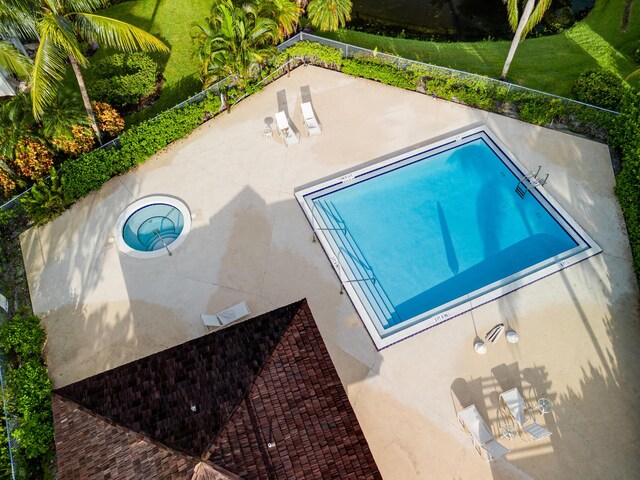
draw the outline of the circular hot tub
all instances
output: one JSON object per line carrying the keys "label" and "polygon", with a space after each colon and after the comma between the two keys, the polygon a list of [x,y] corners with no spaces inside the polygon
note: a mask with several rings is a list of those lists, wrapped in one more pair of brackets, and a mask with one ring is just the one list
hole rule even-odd
{"label": "circular hot tub", "polygon": [[153,258],[165,255],[172,255],[173,251],[184,241],[191,228],[191,216],[188,207],[181,201],[173,197],[157,195],[143,198],[129,205],[119,216],[114,229],[114,236],[116,244],[121,251],[130,256],[138,258]]}

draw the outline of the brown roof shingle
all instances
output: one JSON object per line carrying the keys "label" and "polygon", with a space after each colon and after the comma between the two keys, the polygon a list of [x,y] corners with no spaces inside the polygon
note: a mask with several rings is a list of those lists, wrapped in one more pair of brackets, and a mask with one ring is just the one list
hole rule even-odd
{"label": "brown roof shingle", "polygon": [[297,313],[247,395],[230,421],[216,438],[209,450],[211,461],[247,479],[313,478],[366,479],[381,478],[359,425],[306,302]]}
{"label": "brown roof shingle", "polygon": [[55,421],[54,426],[55,431],[58,478],[79,480],[116,479],[133,479],[184,480],[190,478],[199,460],[173,451],[164,446],[158,445],[140,435],[90,412],[70,401],[54,394],[52,403]]}
{"label": "brown roof shingle", "polygon": [[[71,473],[60,478],[139,478],[123,468],[126,463],[138,466],[153,474],[149,478],[190,478],[196,463],[193,457],[209,458],[208,464],[244,478],[381,478],[365,439],[306,302],[302,301],[251,319],[57,390],[54,399],[59,471]],[[119,475],[83,477],[81,472],[98,472],[108,464],[115,448],[118,452]],[[73,458],[84,447],[75,445],[87,437],[89,431],[97,432],[93,453],[81,461]],[[133,448],[132,437],[144,447]],[[172,462],[181,465],[179,472]]]}

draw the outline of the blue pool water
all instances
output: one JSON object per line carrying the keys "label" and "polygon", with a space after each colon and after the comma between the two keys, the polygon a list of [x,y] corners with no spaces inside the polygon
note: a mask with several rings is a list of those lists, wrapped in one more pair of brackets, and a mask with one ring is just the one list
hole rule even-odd
{"label": "blue pool water", "polygon": [[387,168],[379,174],[369,172],[365,180],[356,179],[313,192],[306,201],[311,205],[314,227],[321,229],[332,245],[332,261],[340,263],[350,279],[362,279],[351,283],[360,296],[365,297],[370,316],[379,320],[381,334],[426,313],[432,315],[459,302],[464,302],[530,274],[532,269],[541,269],[589,247],[578,243],[566,224],[562,225],[548,210],[554,209],[530,191],[522,198],[514,191],[522,174],[513,164],[505,163],[481,136],[465,144],[455,146],[435,154],[425,154],[396,168]]}
{"label": "blue pool water", "polygon": [[176,207],[169,205],[159,203],[146,206],[139,209],[129,216],[123,227],[123,238],[127,245],[133,249],[144,252],[162,249],[165,245],[169,245],[179,236],[183,229],[184,225],[184,219],[182,214]]}

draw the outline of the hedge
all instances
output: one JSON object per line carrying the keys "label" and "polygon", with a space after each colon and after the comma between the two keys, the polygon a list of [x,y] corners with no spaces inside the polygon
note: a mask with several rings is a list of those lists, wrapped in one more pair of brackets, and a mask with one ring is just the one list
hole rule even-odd
{"label": "hedge", "polygon": [[354,58],[352,59],[344,59],[342,63],[342,72],[354,76],[370,79],[393,86],[414,91],[418,85],[418,77],[414,71],[408,69],[404,69],[375,58]]}
{"label": "hedge", "polygon": [[[54,431],[51,401],[52,383],[48,376],[41,352],[47,335],[40,324],[40,319],[25,309],[21,309],[0,327],[0,347],[8,360],[8,367],[6,387],[7,395],[7,411],[18,418],[18,426],[12,433],[20,447],[14,451],[14,461],[25,470],[25,478],[41,478],[47,464],[51,461]],[[1,465],[0,470],[6,469],[7,465]],[[2,461],[7,460],[3,454]]]}
{"label": "hedge", "polygon": [[633,265],[636,275],[640,281],[640,92],[628,92],[622,103],[621,113],[617,119],[612,130],[611,144],[621,154],[622,170],[617,177],[615,192],[617,196],[625,219],[633,260]]}
{"label": "hedge", "polygon": [[[593,137],[605,138],[614,118],[612,114],[558,99],[515,88],[480,77],[448,72],[428,65],[416,64],[401,65],[383,56],[343,58],[340,50],[311,42],[301,41],[271,59],[254,82],[248,84],[244,90],[233,88],[229,90],[229,99],[235,99],[263,88],[256,83],[266,77],[290,58],[304,58],[306,62],[401,88],[420,92],[486,110],[507,114],[528,122],[540,125],[554,125]],[[112,177],[123,173],[141,163],[172,142],[186,135],[218,112],[221,105],[217,96],[207,95],[203,101],[165,112],[124,132],[120,137],[118,146],[93,151],[64,162],[61,173],[62,201],[66,207],[90,192],[99,188]],[[47,222],[53,213],[44,209],[33,208],[34,199],[27,194],[25,202],[30,203],[31,218],[37,223]],[[55,185],[51,184],[48,192],[46,182],[39,186],[39,197],[51,199],[57,195]]]}
{"label": "hedge", "polygon": [[99,188],[112,177],[123,173],[146,160],[154,154],[174,141],[193,131],[196,127],[218,112],[221,103],[217,96],[207,95],[202,102],[190,104],[182,108],[166,111],[154,119],[142,123],[124,132],[119,138],[119,146],[95,150],[64,163],[62,170],[62,188],[66,203],[72,203],[90,192]]}

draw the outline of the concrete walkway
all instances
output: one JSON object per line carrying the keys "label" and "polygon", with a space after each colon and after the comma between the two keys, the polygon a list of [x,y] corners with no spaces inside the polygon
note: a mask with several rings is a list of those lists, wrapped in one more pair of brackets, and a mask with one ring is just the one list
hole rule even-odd
{"label": "concrete walkway", "polygon": [[[612,191],[615,185],[607,146],[407,91],[313,67],[300,68],[160,153],[136,170],[114,179],[48,225],[24,233],[22,243],[34,310],[42,316],[49,335],[45,353],[56,388],[207,333],[198,314],[214,313],[245,298],[255,315],[306,297],[379,466],[386,479],[463,478],[634,478],[640,470],[640,434],[638,292],[622,217]],[[485,123],[527,167],[551,173],[547,189],[605,251],[601,254],[382,351],[376,351],[347,296],[338,294],[339,283],[319,244],[311,242],[311,230],[292,194],[297,186],[460,129]],[[150,194],[170,194],[187,202],[195,218],[190,236],[170,257],[142,260],[121,255],[112,241],[115,218],[132,201]],[[554,403],[553,412],[537,419],[554,433],[545,441],[502,440],[512,453],[489,465],[480,459],[456,419],[457,410],[474,402],[497,436],[505,420],[496,407],[499,392],[519,386],[531,402],[544,395]],[[286,109],[302,136],[301,144],[287,148],[276,138],[265,141],[261,132],[279,109]],[[501,321],[518,331],[521,341],[513,346],[502,339],[482,357],[473,353],[473,340]],[[310,95],[323,128],[322,135],[306,139],[299,111],[301,91]]]}

